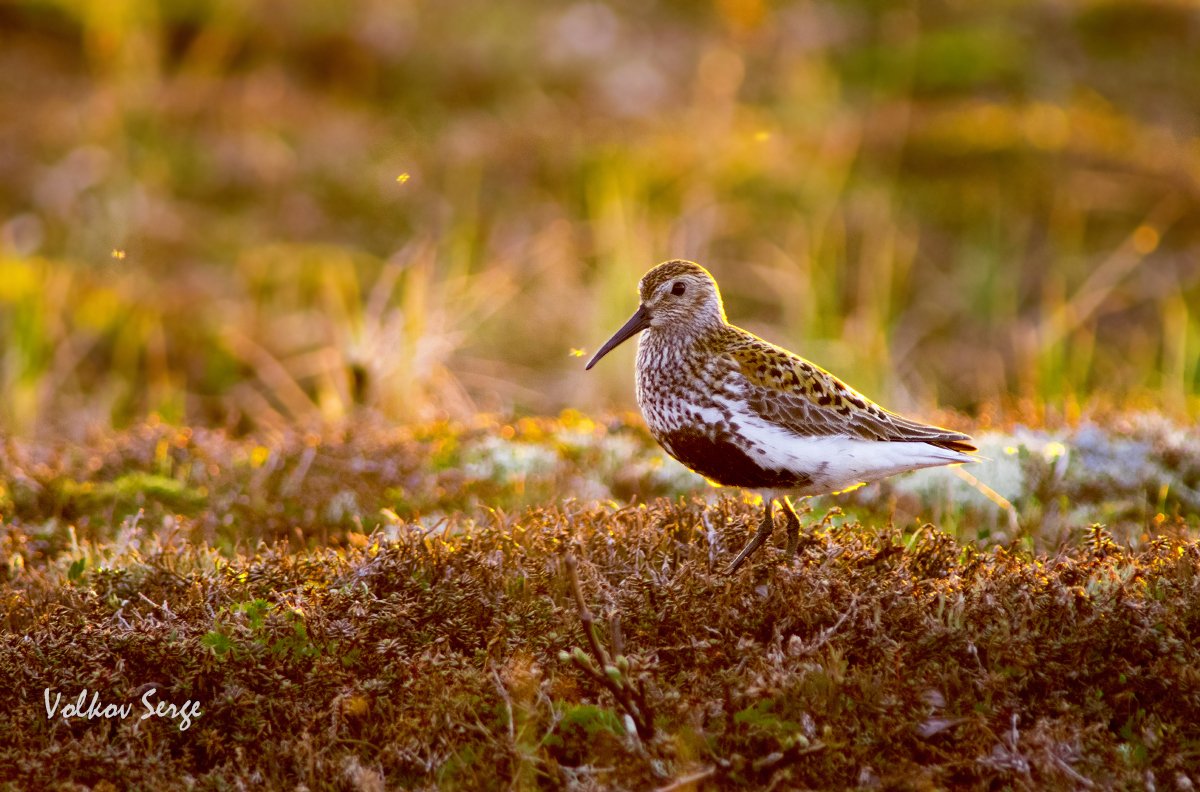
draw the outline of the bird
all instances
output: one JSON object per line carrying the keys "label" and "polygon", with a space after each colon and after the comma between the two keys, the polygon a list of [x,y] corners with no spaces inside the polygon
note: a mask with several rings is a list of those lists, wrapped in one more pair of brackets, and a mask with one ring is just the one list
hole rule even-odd
{"label": "bird", "polygon": [[774,529],[774,503],[779,503],[787,523],[787,557],[798,552],[800,523],[789,498],[844,492],[862,484],[917,469],[982,461],[971,436],[917,421],[884,409],[818,365],[728,322],[716,280],[703,266],[687,260],[672,259],[650,269],[639,282],[639,306],[630,318],[588,361],[586,371],[618,346],[639,332],[636,361],[636,399],[651,434],[668,454],[715,485],[756,490],[762,497],[765,512],[757,530],[724,572],[732,574],[767,541]]}

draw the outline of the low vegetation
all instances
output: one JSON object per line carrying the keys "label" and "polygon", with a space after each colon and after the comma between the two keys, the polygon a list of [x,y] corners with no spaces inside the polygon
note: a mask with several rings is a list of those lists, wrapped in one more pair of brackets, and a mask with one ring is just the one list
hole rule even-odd
{"label": "low vegetation", "polygon": [[[3,460],[1,687],[13,692],[0,733],[0,776],[30,788],[70,781],[98,788],[229,788],[242,784],[318,788],[646,788],[948,786],[1043,788],[1138,786],[1191,789],[1200,759],[1200,545],[1193,539],[1196,435],[1144,416],[1106,421],[1111,454],[1140,454],[1146,478],[1121,489],[1108,480],[1086,427],[1054,434],[1015,429],[984,440],[1001,446],[998,464],[976,466],[979,481],[1010,463],[1025,483],[1021,492],[985,496],[967,481],[905,479],[838,499],[817,499],[804,517],[809,539],[795,561],[765,551],[734,578],[719,573],[756,521],[757,504],[708,488],[666,463],[633,421],[559,418],[385,431],[376,427],[260,442],[151,423],[83,446],[55,448],[8,441]],[[48,718],[48,701],[74,702],[84,688],[104,705],[133,705],[127,717]],[[1060,539],[1031,535],[1031,526],[1067,499]],[[144,699],[178,708],[143,720]],[[957,536],[919,519],[938,511]],[[1118,518],[1108,528],[1083,521],[1088,513]]]}

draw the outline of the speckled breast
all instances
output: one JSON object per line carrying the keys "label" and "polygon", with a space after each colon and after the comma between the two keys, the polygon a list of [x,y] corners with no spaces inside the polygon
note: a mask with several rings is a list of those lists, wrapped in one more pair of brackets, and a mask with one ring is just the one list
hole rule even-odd
{"label": "speckled breast", "polygon": [[[755,449],[749,441],[738,433],[737,423],[727,406],[733,393],[729,392],[729,371],[709,362],[694,361],[644,343],[639,345],[637,381],[637,400],[651,433],[668,453],[690,469],[717,484],[737,487],[795,489],[811,485],[811,477],[793,471],[764,467],[755,460]],[[713,399],[716,393],[725,394],[725,400]]]}

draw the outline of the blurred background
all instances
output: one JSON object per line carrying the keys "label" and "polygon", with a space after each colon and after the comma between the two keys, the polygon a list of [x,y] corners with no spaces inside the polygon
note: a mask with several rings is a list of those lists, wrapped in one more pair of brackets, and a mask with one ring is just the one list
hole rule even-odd
{"label": "blurred background", "polygon": [[79,434],[152,416],[245,432],[336,422],[365,412],[398,423],[490,411],[523,414],[632,408],[632,343],[585,375],[582,363],[635,309],[637,280],[653,263],[677,256],[699,260],[718,276],[732,320],[831,369],[873,398],[898,409],[949,407],[984,423],[1013,414],[1070,416],[1097,406],[1148,407],[1187,417],[1200,413],[1200,9],[1186,0],[949,2],[537,2],[358,0],[340,3],[218,0],[67,0],[0,4],[0,425],[6,432]]}

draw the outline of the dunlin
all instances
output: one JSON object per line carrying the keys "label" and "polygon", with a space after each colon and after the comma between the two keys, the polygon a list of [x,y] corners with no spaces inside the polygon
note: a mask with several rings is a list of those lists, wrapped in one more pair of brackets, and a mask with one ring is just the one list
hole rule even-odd
{"label": "dunlin", "polygon": [[758,490],[766,508],[759,529],[726,570],[731,574],[769,538],[774,526],[773,505],[780,502],[787,521],[787,553],[796,552],[800,525],[787,495],[807,496],[839,492],[870,481],[921,468],[978,461],[970,436],[912,420],[884,409],[815,364],[728,323],[716,282],[708,271],[693,262],[672,259],[653,268],[639,281],[640,306],[626,324],[610,338],[587,364],[588,369],[615,347],[640,331],[636,370],[636,398],[652,435],[671,456],[715,484]]}

